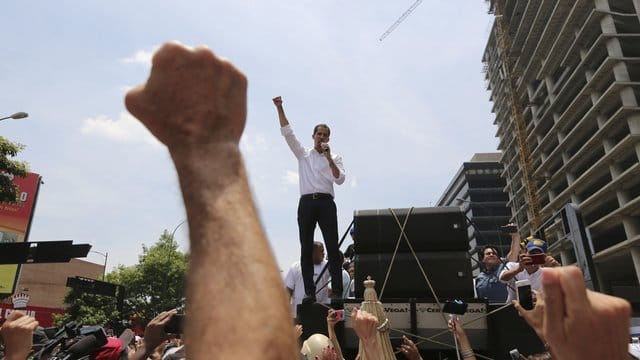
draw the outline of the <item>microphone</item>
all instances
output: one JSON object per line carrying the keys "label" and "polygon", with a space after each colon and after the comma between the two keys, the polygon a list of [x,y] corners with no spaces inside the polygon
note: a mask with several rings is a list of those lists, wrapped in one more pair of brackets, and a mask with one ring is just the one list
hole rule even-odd
{"label": "microphone", "polygon": [[65,359],[77,359],[81,357],[85,356],[100,348],[105,343],[102,343],[97,339],[95,335],[89,335],[84,337],[74,344],[67,349],[66,352],[68,355],[63,358]]}

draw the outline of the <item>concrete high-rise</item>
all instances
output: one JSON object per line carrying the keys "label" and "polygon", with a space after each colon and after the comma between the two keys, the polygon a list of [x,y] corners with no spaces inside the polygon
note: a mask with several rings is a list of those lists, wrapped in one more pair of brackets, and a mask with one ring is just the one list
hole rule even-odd
{"label": "concrete high-rise", "polygon": [[[483,57],[487,82],[493,104],[505,179],[514,221],[526,229],[532,220],[526,185],[533,183],[538,202],[540,218],[547,219],[570,201],[579,206],[592,239],[597,278],[602,290],[640,302],[640,95],[640,0],[494,0],[488,2],[490,11],[497,14]],[[552,253],[560,256],[565,264],[575,262],[571,243],[562,237],[562,226],[559,220],[546,233]],[[528,178],[523,175],[523,162],[519,155],[528,152],[532,171]],[[524,141],[518,141],[518,115],[525,131]],[[508,37],[510,49],[505,49],[504,36]]]}
{"label": "concrete high-rise", "polygon": [[477,253],[484,245],[491,244],[499,247],[503,255],[509,251],[510,237],[501,233],[500,226],[507,224],[511,215],[510,209],[507,205],[508,195],[504,190],[506,183],[502,177],[503,167],[500,161],[501,153],[476,153],[469,162],[464,162],[453,178],[438,201],[437,206],[460,206],[469,220],[468,229],[470,252],[476,261],[472,264],[474,269],[477,268],[478,261]]}

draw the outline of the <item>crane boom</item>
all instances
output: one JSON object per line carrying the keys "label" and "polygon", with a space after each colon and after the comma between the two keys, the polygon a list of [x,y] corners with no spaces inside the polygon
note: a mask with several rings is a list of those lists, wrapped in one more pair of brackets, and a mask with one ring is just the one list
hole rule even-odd
{"label": "crane boom", "polygon": [[411,6],[411,7],[404,12],[396,21],[396,22],[389,27],[382,35],[379,39],[379,41],[382,41],[396,28],[421,4],[423,0],[416,0]]}

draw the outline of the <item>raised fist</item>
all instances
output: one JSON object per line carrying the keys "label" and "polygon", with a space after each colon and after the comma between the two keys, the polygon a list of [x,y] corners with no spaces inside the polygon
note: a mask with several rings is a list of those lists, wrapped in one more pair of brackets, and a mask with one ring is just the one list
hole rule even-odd
{"label": "raised fist", "polygon": [[163,45],[153,56],[151,72],[147,82],[129,91],[125,99],[127,109],[145,125],[157,138],[171,149],[172,145],[187,146],[226,142],[238,143],[244,128],[246,119],[246,95],[247,81],[244,75],[229,62],[216,56],[206,47],[189,48],[175,41]]}

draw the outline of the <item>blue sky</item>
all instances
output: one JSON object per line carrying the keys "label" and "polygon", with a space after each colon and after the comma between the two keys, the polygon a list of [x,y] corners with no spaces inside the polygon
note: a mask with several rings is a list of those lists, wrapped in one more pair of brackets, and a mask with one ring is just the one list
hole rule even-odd
{"label": "blue sky", "polygon": [[[346,231],[355,210],[434,205],[463,161],[468,161],[474,152],[495,152],[497,141],[480,61],[492,21],[484,1],[425,0],[384,42],[377,39],[412,4],[414,0],[326,0],[124,1],[12,1],[3,5],[3,58],[0,64],[0,116],[23,110],[30,114],[29,119],[0,121],[0,135],[28,146],[20,155],[43,180],[29,241],[72,239],[77,243],[90,243],[96,251],[109,252],[109,269],[118,264],[135,264],[143,244],[152,245],[166,228],[170,233],[185,217],[176,174],[167,152],[124,108],[123,97],[128,88],[147,79],[152,51],[168,39],[194,45],[204,44],[236,64],[249,78],[247,126],[241,144],[261,218],[280,267],[285,270],[299,255],[296,214],[298,196],[297,163],[280,135],[277,117],[271,98],[281,94],[289,120],[299,138],[310,146],[312,125],[324,121],[332,126],[331,150],[342,155],[348,176],[344,185],[335,188],[340,232]],[[176,238],[184,250],[189,245],[186,225],[176,231]],[[92,253],[88,259],[101,264],[104,258]]]}

